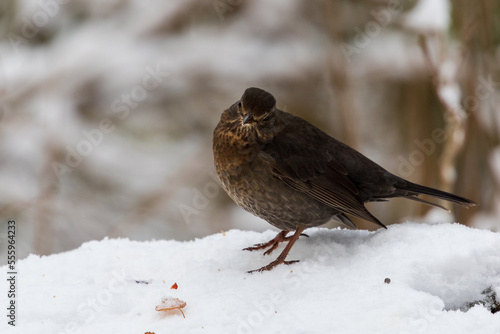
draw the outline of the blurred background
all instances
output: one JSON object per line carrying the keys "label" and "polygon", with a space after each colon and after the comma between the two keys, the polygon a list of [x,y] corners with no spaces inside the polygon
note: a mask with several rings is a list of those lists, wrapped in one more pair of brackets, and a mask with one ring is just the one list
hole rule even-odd
{"label": "blurred background", "polygon": [[[500,19],[500,2],[496,0],[314,0],[1,0],[0,13],[0,222],[4,226],[10,218],[17,221],[17,243],[18,259],[31,254],[49,254],[76,248],[87,240],[124,237],[136,240],[166,239],[187,240],[234,228],[264,230],[273,227],[238,208],[218,185],[214,172],[211,143],[213,130],[223,110],[239,99],[246,87],[256,86],[267,90],[277,97],[277,107],[301,117],[355,148],[395,174],[421,184],[453,192],[476,201],[480,205],[468,210],[451,206],[451,215],[414,202],[399,199],[367,206],[386,225],[410,220],[433,222],[456,221],[473,227],[498,231],[500,227]],[[0,264],[6,263],[6,226],[0,228],[1,251]],[[361,228],[376,228],[359,221]]]}

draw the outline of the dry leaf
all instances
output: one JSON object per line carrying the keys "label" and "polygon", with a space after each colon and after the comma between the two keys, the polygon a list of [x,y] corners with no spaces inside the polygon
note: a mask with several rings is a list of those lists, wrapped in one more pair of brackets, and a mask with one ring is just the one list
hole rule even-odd
{"label": "dry leaf", "polygon": [[170,289],[177,289],[178,287],[177,283],[174,283],[171,287]]}
{"label": "dry leaf", "polygon": [[187,303],[177,298],[171,297],[163,297],[161,303],[155,307],[156,311],[162,311],[164,312],[172,310],[177,309],[181,312],[184,318],[186,317],[181,309],[185,307]]}

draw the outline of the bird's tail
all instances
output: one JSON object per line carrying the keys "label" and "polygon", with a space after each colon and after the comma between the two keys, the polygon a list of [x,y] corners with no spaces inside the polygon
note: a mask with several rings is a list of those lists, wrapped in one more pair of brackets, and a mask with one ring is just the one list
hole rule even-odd
{"label": "bird's tail", "polygon": [[397,190],[403,192],[400,195],[416,201],[422,202],[431,205],[443,208],[441,205],[421,199],[422,198],[417,197],[422,194],[428,195],[437,198],[449,201],[467,208],[476,205],[476,203],[470,200],[447,192],[428,187],[423,186],[406,181],[406,184]]}

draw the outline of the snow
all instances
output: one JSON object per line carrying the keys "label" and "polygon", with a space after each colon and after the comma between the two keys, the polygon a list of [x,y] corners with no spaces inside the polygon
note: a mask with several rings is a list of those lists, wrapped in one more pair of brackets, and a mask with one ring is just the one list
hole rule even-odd
{"label": "snow", "polygon": [[[137,242],[126,239],[107,239],[85,243],[76,250],[43,257],[32,255],[18,262],[18,318],[15,330],[2,321],[1,333],[146,333],[307,333],[500,333],[500,316],[489,311],[488,302],[476,303],[487,298],[481,293],[490,289],[491,295],[500,292],[500,237],[497,233],[469,228],[458,224],[428,224],[404,223],[373,232],[356,230],[313,228],[306,231],[310,238],[301,237],[287,259],[300,259],[299,263],[288,266],[282,265],[269,272],[248,274],[247,270],[260,268],[278,255],[265,256],[258,252],[244,252],[242,248],[273,238],[276,231],[254,232],[233,230],[186,242],[172,241]],[[154,309],[165,297],[185,301],[184,316],[177,310],[159,312]],[[6,280],[1,279],[0,290],[7,291]],[[7,275],[5,266],[1,268],[2,278]],[[175,282],[179,288],[170,289]]]}

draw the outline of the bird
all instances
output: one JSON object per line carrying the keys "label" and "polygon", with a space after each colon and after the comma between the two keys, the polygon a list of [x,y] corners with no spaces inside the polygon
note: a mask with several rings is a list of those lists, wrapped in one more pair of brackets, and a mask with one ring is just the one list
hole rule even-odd
{"label": "bird", "polygon": [[298,260],[286,260],[287,255],[295,243],[307,228],[321,225],[335,219],[352,228],[357,228],[349,217],[357,217],[386,228],[384,224],[365,208],[364,202],[385,201],[391,198],[400,197],[444,208],[438,204],[422,199],[419,195],[428,195],[466,207],[475,206],[473,201],[450,193],[413,183],[393,174],[351,147],[335,139],[307,121],[290,113],[277,109],[275,96],[262,89],[251,86],[245,90],[241,98],[223,112],[213,134],[213,154],[216,173],[223,188],[235,203],[250,213],[261,218],[281,231],[268,242],[255,245],[244,249],[250,251],[266,249],[264,255],[271,254],[281,242],[288,242],[280,255],[266,266],[249,272],[261,272],[270,270],[281,264],[293,264]]}

